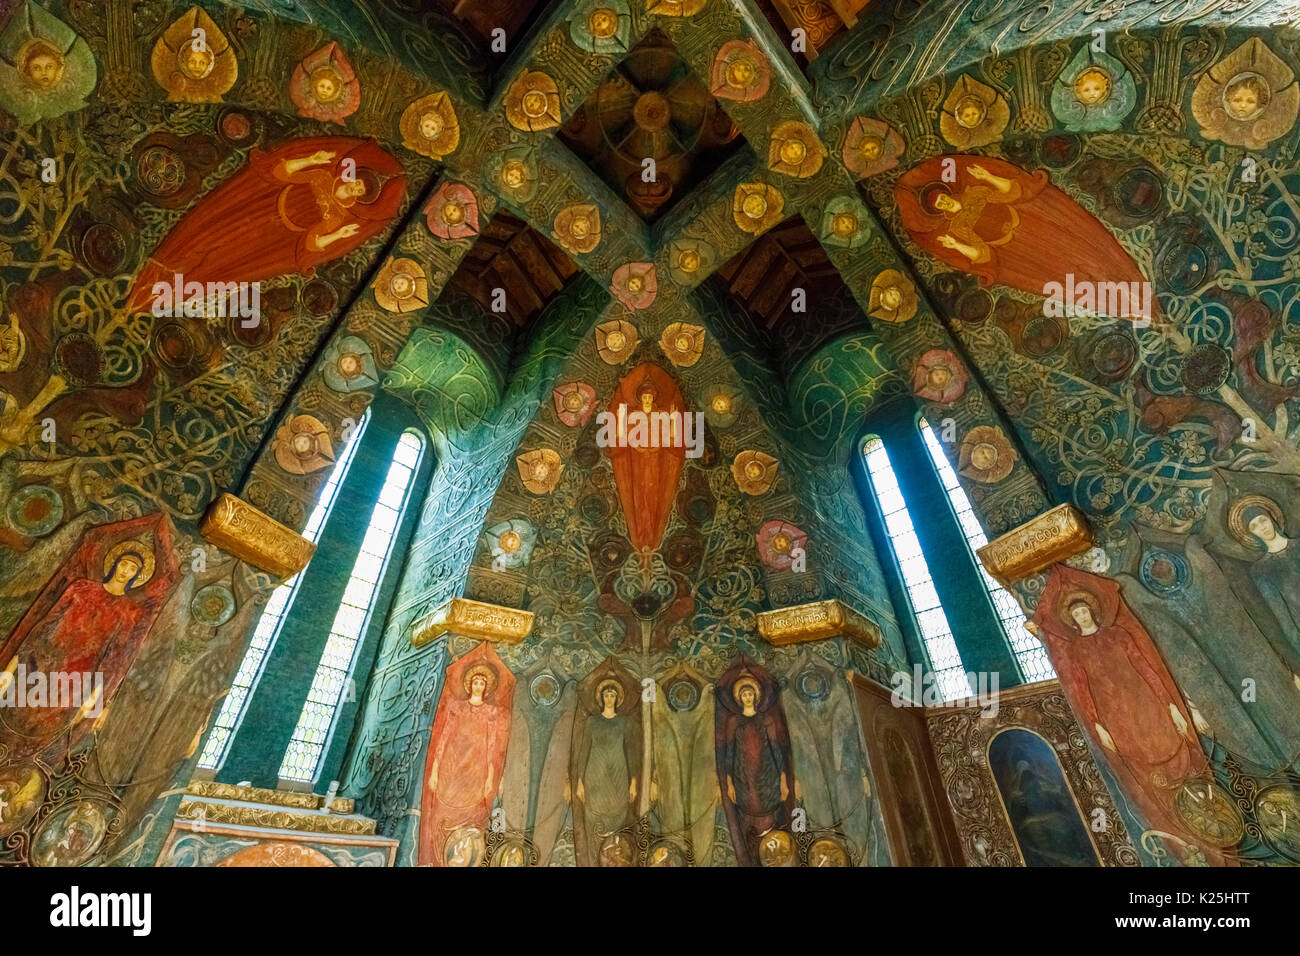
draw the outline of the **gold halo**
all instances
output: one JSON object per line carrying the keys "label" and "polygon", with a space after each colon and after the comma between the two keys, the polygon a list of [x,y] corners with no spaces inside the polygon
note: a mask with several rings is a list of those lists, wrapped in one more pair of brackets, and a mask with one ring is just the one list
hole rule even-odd
{"label": "gold halo", "polygon": [[147,583],[152,577],[154,573],[156,560],[152,548],[145,545],[142,541],[132,539],[120,543],[109,550],[105,558],[103,569],[103,574],[107,577],[121,556],[126,553],[132,553],[141,559],[142,569],[137,575],[135,583],[131,585],[129,589],[137,589]]}
{"label": "gold halo", "polygon": [[1230,506],[1227,521],[1229,531],[1239,542],[1255,550],[1259,550],[1263,545],[1255,535],[1250,532],[1244,519],[1244,513],[1248,508],[1257,507],[1268,513],[1279,533],[1285,533],[1285,522],[1281,508],[1276,502],[1265,496],[1250,493],[1240,498]]}
{"label": "gold halo", "polygon": [[616,699],[615,710],[622,706],[624,698],[625,692],[621,682],[613,678],[606,678],[598,683],[596,690],[595,699],[596,703],[603,709],[603,692],[608,687],[614,687],[616,694]]}
{"label": "gold halo", "polygon": [[732,692],[733,698],[738,704],[741,703],[740,692],[744,687],[749,686],[754,690],[755,696],[755,706],[762,700],[762,692],[760,684],[756,678],[748,674],[744,674],[735,681]]}
{"label": "gold halo", "polygon": [[481,674],[485,677],[486,683],[484,697],[493,690],[497,681],[497,675],[495,669],[488,664],[480,663],[467,669],[462,678],[462,682],[467,694],[472,694],[472,681],[475,676]]}

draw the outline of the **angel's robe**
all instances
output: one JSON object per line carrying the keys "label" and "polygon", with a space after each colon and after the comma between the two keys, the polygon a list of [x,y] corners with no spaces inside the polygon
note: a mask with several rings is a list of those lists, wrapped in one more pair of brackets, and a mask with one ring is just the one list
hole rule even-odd
{"label": "angel's robe", "polygon": [[[1134,261],[1100,221],[1062,191],[1051,185],[1043,169],[1031,174],[1010,163],[987,157],[957,155],[934,157],[909,170],[897,182],[894,193],[902,223],[916,243],[939,260],[979,278],[981,284],[1001,284],[1037,295],[1046,295],[1048,283],[1065,283],[1067,274],[1072,274],[1075,289],[1092,282],[1095,293],[1116,283],[1146,282]],[[971,175],[970,166],[980,166],[993,175],[1009,181],[1011,187],[1005,192]],[[961,204],[955,213],[933,208],[933,197],[945,191]],[[975,259],[943,245],[939,238],[948,234],[976,251]],[[944,169],[951,169],[953,181],[945,182]],[[1131,302],[1128,317],[1141,315]]]}
{"label": "angel's robe", "polygon": [[[1151,827],[1196,842],[1175,811],[1174,796],[1186,780],[1210,775],[1209,765],[1196,737],[1192,719],[1179,691],[1146,631],[1121,598],[1117,583],[1057,564],[1043,594],[1035,620],[1064,693],[1083,728],[1106,759],[1118,783]],[[1066,595],[1077,588],[1094,595],[1101,612],[1095,616],[1096,631],[1084,635],[1061,605]],[[1223,865],[1221,854],[1209,847],[1201,847],[1212,864]],[[1114,748],[1107,745],[1097,726],[1105,729]],[[1174,712],[1182,718],[1182,729],[1174,722]]]}
{"label": "angel's robe", "polygon": [[[456,696],[441,707],[435,721],[425,774],[425,784],[421,810],[419,854],[421,864],[443,865],[447,836],[459,826],[485,827],[501,776],[508,740],[509,709],[486,699],[476,705],[466,696]],[[436,761],[437,783],[430,787],[428,779]]]}
{"label": "angel's robe", "polygon": [[[399,162],[372,141],[346,137],[312,137],[295,140],[267,152],[254,148],[245,167],[200,201],[171,230],[140,271],[128,299],[128,307],[137,311],[151,309],[157,281],[172,285],[178,273],[185,283],[233,283],[258,281],[288,274],[312,275],[318,265],[341,258],[380,233],[397,213],[404,195],[406,180]],[[372,202],[340,198],[336,191],[350,167],[355,179],[371,181]],[[335,153],[327,163],[288,171],[286,163],[310,157],[319,150]],[[357,225],[355,234],[322,244],[322,239],[346,225]]]}

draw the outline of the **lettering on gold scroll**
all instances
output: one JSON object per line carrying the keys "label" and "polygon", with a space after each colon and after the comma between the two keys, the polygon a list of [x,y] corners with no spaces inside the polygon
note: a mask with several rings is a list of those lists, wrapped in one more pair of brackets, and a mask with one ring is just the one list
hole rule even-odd
{"label": "lettering on gold scroll", "polygon": [[1091,533],[1082,515],[1070,504],[1062,504],[1032,519],[978,550],[978,556],[990,574],[1005,586],[1044,569],[1064,559],[1087,550],[1093,543]]}
{"label": "lettering on gold scroll", "polygon": [[315,549],[314,544],[253,506],[230,494],[224,492],[209,508],[199,528],[201,536],[210,543],[247,562],[278,577],[287,577],[305,568]]}
{"label": "lettering on gold scroll", "polygon": [[819,640],[836,636],[844,636],[870,647],[879,646],[882,636],[879,627],[870,619],[839,601],[834,599],[759,613],[758,618],[759,633],[769,642],[777,646]]}

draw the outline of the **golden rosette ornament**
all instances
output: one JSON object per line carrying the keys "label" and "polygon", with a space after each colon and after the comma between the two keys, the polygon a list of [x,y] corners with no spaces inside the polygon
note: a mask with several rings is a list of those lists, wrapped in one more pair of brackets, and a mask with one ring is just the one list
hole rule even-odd
{"label": "golden rosette ornament", "polygon": [[917,361],[913,370],[912,383],[913,391],[918,397],[941,404],[950,405],[957,401],[964,393],[968,379],[968,375],[961,360],[951,351],[943,349],[932,349],[923,354]]}
{"label": "golden rosette ornament", "polygon": [[673,240],[668,246],[667,257],[667,270],[672,281],[681,286],[694,287],[711,273],[717,258],[717,253],[713,246],[705,240],[690,238]]}
{"label": "golden rosette ornament", "polygon": [[733,196],[733,217],[736,224],[742,231],[755,235],[761,234],[781,222],[784,199],[781,193],[773,186],[763,183],[741,183],[737,187]]}
{"label": "golden rosette ornament", "polygon": [[845,167],[857,177],[862,178],[873,176],[897,166],[899,160],[905,149],[905,144],[900,134],[885,122],[867,117],[857,117],[849,127],[842,153]]}
{"label": "golden rosette ornament", "polygon": [[736,455],[731,468],[733,476],[740,491],[749,495],[761,495],[770,490],[775,481],[779,464],[777,459],[757,450],[745,450]]}
{"label": "golden rosette ornament", "polygon": [[341,124],[358,109],[361,96],[360,84],[348,59],[336,42],[331,41],[307,56],[296,66],[289,83],[290,96],[300,116],[321,121]]}
{"label": "golden rosette ornament", "polygon": [[962,475],[982,483],[993,483],[1001,480],[1009,475],[1018,456],[1000,427],[981,425],[970,429],[964,437],[959,456],[959,470]]}
{"label": "golden rosette ornament", "polygon": [[1300,110],[1300,88],[1291,69],[1259,37],[1253,37],[1217,63],[1201,76],[1193,92],[1192,111],[1204,138],[1250,149],[1261,149],[1293,128]]}
{"label": "golden rosette ornament", "polygon": [[765,523],[756,534],[756,541],[761,561],[768,569],[779,571],[790,571],[797,551],[802,551],[806,553],[807,533],[796,526],[781,519],[775,519]]}
{"label": "golden rosette ornament", "polygon": [[706,389],[704,395],[704,413],[707,421],[715,427],[727,427],[734,422],[738,413],[741,394],[739,390],[729,385],[715,384]]}
{"label": "golden rosette ornament", "polygon": [[705,338],[705,331],[703,327],[681,322],[668,324],[661,336],[660,343],[665,355],[675,367],[690,367],[697,363],[701,356]]}
{"label": "golden rosette ornament", "polygon": [[564,466],[557,451],[547,448],[543,448],[517,456],[516,462],[521,479],[526,489],[535,494],[548,494],[557,486]]}
{"label": "golden rosette ornament", "polygon": [[717,98],[741,102],[750,102],[761,98],[768,92],[771,76],[771,68],[761,50],[753,42],[736,39],[723,44],[716,55],[711,70],[711,91]]}
{"label": "golden rosette ornament", "polygon": [[493,156],[488,163],[488,176],[506,192],[511,201],[522,204],[529,202],[536,196],[540,183],[540,175],[536,155],[532,149],[522,147],[513,147]]}
{"label": "golden rosette ornament", "polygon": [[1010,109],[1006,99],[993,88],[963,73],[944,102],[940,116],[940,130],[945,140],[962,150],[982,146],[1000,138],[1010,119]]}
{"label": "golden rosette ornament", "polygon": [[152,71],[158,84],[167,91],[169,100],[196,103],[216,103],[234,84],[238,75],[238,63],[227,38],[210,16],[200,6],[193,6],[169,27],[154,45],[151,58]]}
{"label": "golden rosette ornament", "polygon": [[596,407],[596,393],[593,387],[583,382],[571,382],[556,387],[553,391],[553,398],[557,415],[562,423],[571,427],[584,427],[590,419]]}
{"label": "golden rosette ornament", "polygon": [[649,262],[625,263],[617,269],[612,278],[610,290],[619,301],[629,309],[634,311],[646,308],[653,303],[657,295],[657,273],[654,264]]}
{"label": "golden rosette ornament", "polygon": [[638,334],[636,328],[629,322],[620,319],[600,324],[594,330],[598,356],[609,365],[619,365],[626,361],[632,354],[638,343]]}
{"label": "golden rosette ornament", "polygon": [[768,156],[768,168],[776,172],[796,178],[809,178],[819,171],[828,153],[815,132],[808,124],[798,121],[786,121],[777,125],[771,134]]}
{"label": "golden rosette ornament", "polygon": [[909,278],[898,270],[888,269],[881,272],[874,280],[869,293],[868,314],[885,322],[896,323],[906,322],[915,316],[918,305],[918,299],[914,284]]}
{"label": "golden rosette ornament", "polygon": [[870,238],[869,214],[864,205],[853,196],[840,196],[830,199],[823,212],[821,228],[821,238],[829,245],[847,248],[858,248]]}
{"label": "golden rosette ornament", "polygon": [[527,132],[532,132],[556,127],[561,124],[559,91],[555,80],[546,73],[538,70],[523,71],[512,83],[505,94],[504,107],[507,119],[514,128]]}
{"label": "golden rosette ornament", "polygon": [[292,474],[305,475],[329,466],[335,461],[328,427],[318,419],[310,415],[291,415],[277,430],[273,443],[274,457],[282,469]]}
{"label": "golden rosette ornament", "polygon": [[381,269],[371,287],[376,300],[381,307],[390,312],[403,313],[410,312],[428,305],[428,295],[427,280],[419,264],[408,258],[390,258]]}
{"label": "golden rosette ornament", "polygon": [[575,254],[589,253],[595,249],[601,239],[601,220],[598,207],[593,204],[573,204],[560,210],[555,219],[552,236],[563,249]]}
{"label": "golden rosette ornament", "polygon": [[422,155],[435,159],[440,159],[456,150],[460,141],[460,132],[458,120],[450,99],[446,93],[441,91],[429,94],[414,101],[404,111],[398,124],[404,146]]}
{"label": "golden rosette ornament", "polygon": [[476,196],[467,185],[457,182],[449,182],[441,184],[425,208],[426,222],[432,234],[444,240],[455,240],[473,237],[479,233],[479,209]]}

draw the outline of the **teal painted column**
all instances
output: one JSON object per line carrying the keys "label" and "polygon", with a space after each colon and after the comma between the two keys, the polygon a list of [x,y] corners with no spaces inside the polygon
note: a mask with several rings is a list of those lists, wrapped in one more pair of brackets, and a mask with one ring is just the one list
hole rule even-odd
{"label": "teal painted column", "polygon": [[[917,425],[917,405],[909,398],[902,398],[882,406],[869,416],[864,434],[876,434],[883,440],[965,669],[998,674],[1000,688],[1022,684],[1020,672],[986,588]],[[894,560],[885,567],[901,620],[910,634],[909,649],[924,645],[905,600],[906,591]],[[888,539],[873,502],[868,512],[870,526]],[[877,546],[888,548],[887,540],[881,540]],[[858,465],[864,476],[866,465]]]}
{"label": "teal painted column", "polygon": [[[278,772],[309,691],[400,436],[410,426],[423,432],[407,405],[381,392],[371,406],[371,418],[318,540],[317,550],[303,574],[301,586],[284,620],[216,779],[228,783],[247,781],[256,786],[274,788],[278,783]],[[373,650],[397,582],[414,522],[412,512],[417,511],[428,478],[430,454],[428,444],[408,494],[409,504],[396,532],[396,538],[358,647],[357,660]],[[342,720],[355,715],[356,701],[362,697],[363,686],[357,686],[353,701],[343,700],[333,734],[322,760],[319,778],[325,787],[341,761],[340,736],[345,743],[352,726]],[[363,684],[369,668],[354,663],[353,672]]]}

